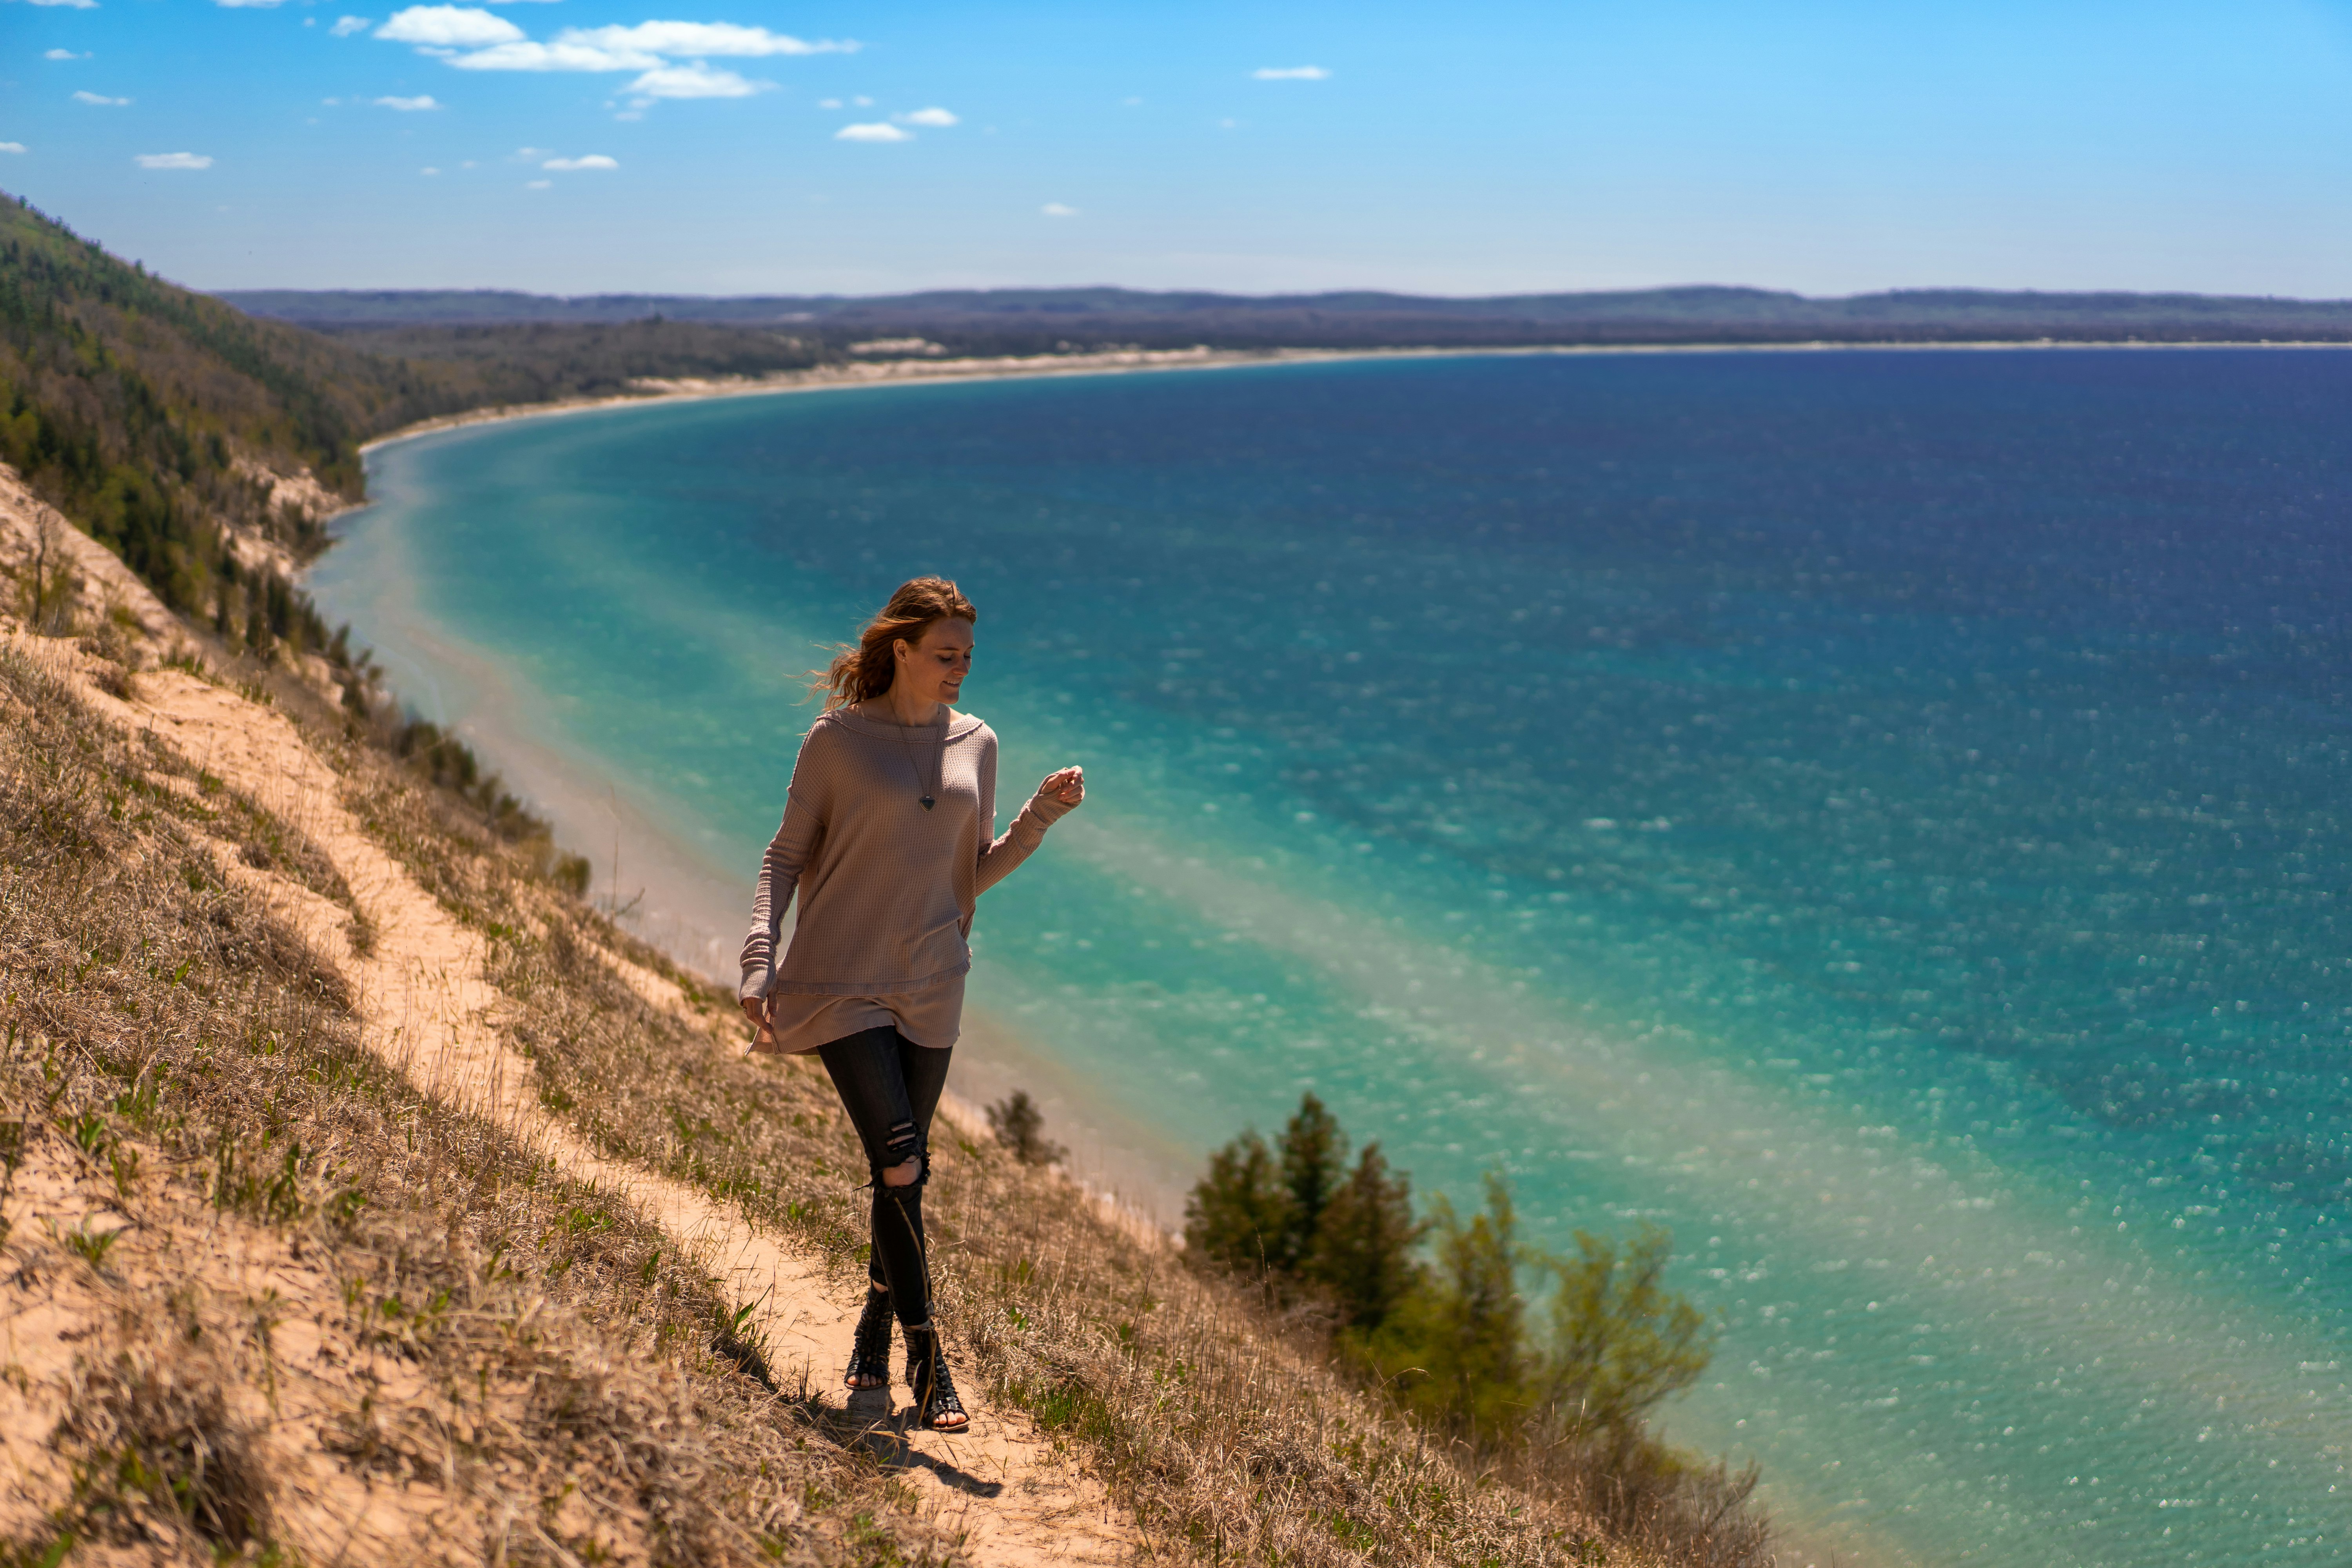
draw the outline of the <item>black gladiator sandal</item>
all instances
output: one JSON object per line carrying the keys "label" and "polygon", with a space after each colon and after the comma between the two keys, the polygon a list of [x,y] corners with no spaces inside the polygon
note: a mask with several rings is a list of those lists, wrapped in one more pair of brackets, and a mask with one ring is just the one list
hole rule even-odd
{"label": "black gladiator sandal", "polygon": [[845,1386],[856,1391],[887,1387],[891,1328],[894,1321],[888,1291],[869,1288],[862,1314],[856,1325],[851,1355],[845,1376]]}
{"label": "black gladiator sandal", "polygon": [[928,1429],[946,1433],[968,1431],[971,1421],[956,1393],[935,1326],[928,1325],[905,1330],[908,1351],[908,1379],[914,1394],[917,1424]]}

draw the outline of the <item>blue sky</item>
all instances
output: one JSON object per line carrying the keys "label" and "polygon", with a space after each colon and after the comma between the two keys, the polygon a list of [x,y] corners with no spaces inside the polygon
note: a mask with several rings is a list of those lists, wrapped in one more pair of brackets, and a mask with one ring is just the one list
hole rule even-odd
{"label": "blue sky", "polygon": [[1367,286],[1455,294],[1731,281],[1832,294],[1900,286],[2104,287],[2352,297],[2352,2],[1842,4],[763,4],[757,0],[551,0],[413,6],[172,0],[0,0],[0,184],[119,251],[199,288],[500,286],[547,291],[880,291],[934,286],[1103,283],[1262,291]]}

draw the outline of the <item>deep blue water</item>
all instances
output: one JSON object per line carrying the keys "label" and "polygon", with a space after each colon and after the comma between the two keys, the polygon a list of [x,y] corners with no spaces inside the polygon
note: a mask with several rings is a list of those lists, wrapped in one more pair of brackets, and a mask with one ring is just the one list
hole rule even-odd
{"label": "deep blue water", "polygon": [[1432,1189],[1472,1197],[1479,1171],[1500,1164],[1546,1240],[1654,1217],[1675,1230],[1683,1284],[1725,1324],[1715,1370],[1673,1417],[1678,1436],[1762,1461],[1773,1499],[1810,1538],[1895,1563],[2321,1564],[2352,1559],[2352,353],[2087,351],[1464,358],[894,388],[644,408],[467,430],[381,450],[378,495],[316,579],[321,598],[492,752],[522,724],[604,771],[693,851],[750,877],[806,719],[795,679],[910,573],[954,575],[983,610],[969,703],[1004,735],[1008,797],[1063,760],[1087,764],[1094,799],[982,907],[976,994],[1055,1064],[1077,1109],[1145,1122],[1195,1152],[1316,1091]]}

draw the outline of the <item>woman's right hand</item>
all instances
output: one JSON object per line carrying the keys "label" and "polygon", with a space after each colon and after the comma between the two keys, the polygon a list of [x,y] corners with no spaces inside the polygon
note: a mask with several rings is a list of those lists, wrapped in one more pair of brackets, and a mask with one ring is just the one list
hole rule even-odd
{"label": "woman's right hand", "polygon": [[740,997],[740,1005],[755,1028],[755,1039],[757,1043],[767,1043],[772,1039],[770,1020],[771,999],[761,995]]}

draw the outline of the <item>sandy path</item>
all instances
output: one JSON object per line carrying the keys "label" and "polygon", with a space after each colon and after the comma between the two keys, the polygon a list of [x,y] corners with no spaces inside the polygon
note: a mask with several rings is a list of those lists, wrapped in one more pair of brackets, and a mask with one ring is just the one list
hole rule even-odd
{"label": "sandy path", "polygon": [[[812,1388],[834,1388],[848,1352],[854,1311],[828,1284],[817,1258],[793,1250],[695,1189],[635,1164],[604,1158],[538,1105],[527,1061],[502,1046],[491,1021],[504,1000],[485,979],[481,939],[457,923],[370,837],[341,802],[341,782],[281,714],[173,669],[142,675],[139,701],[127,705],[94,690],[89,698],[131,727],[151,729],[189,759],[308,835],[333,861],[378,934],[369,955],[352,951],[346,911],[275,876],[225,866],[346,973],[359,999],[364,1044],[430,1097],[490,1121],[543,1154],[569,1176],[619,1194],[703,1263],[738,1301],[756,1301],[781,1374],[805,1367]],[[955,1436],[901,1429],[883,1392],[856,1395],[849,1408],[873,1424],[869,1447],[899,1468],[981,1564],[1124,1562],[1140,1539],[1096,1483],[1074,1470],[1019,1414],[975,1407],[974,1431]]]}

